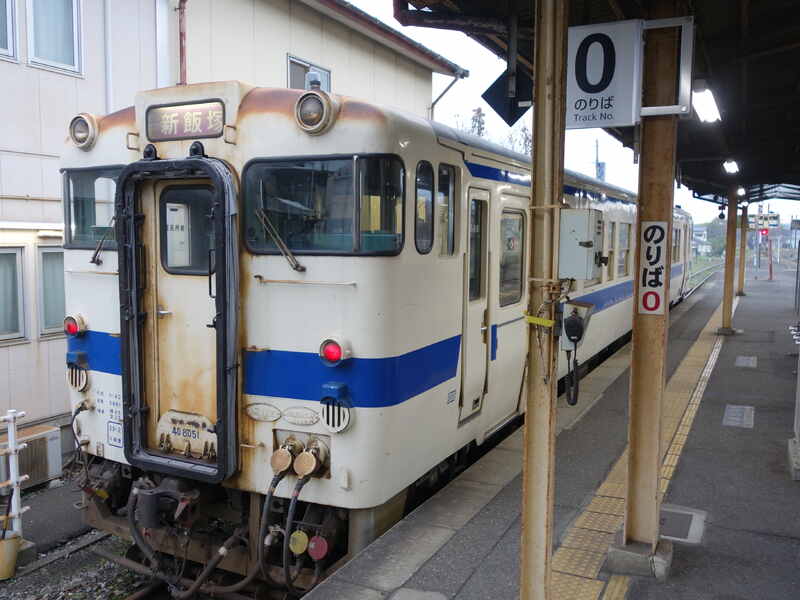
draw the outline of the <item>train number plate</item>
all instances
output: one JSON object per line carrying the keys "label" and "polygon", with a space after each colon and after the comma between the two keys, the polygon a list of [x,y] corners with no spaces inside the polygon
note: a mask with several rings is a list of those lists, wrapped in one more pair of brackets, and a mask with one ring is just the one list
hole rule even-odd
{"label": "train number plate", "polygon": [[179,454],[190,458],[212,460],[216,457],[217,449],[217,436],[212,422],[206,416],[171,410],[162,415],[159,421],[157,430],[158,446],[160,451],[171,454]]}

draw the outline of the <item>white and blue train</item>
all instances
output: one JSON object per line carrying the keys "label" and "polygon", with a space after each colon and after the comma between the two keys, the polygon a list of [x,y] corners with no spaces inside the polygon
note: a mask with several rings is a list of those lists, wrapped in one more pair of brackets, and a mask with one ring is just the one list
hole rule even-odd
{"label": "white and blue train", "polygon": [[[402,514],[410,488],[457,463],[463,452],[521,414],[528,339],[526,319],[531,177],[529,158],[421,118],[322,91],[256,88],[234,81],[156,89],[138,94],[133,107],[102,117],[83,113],[72,120],[64,164],[67,367],[76,439],[86,463],[87,522],[133,539],[139,549],[139,569],[170,581],[177,598],[198,592],[228,593],[267,579],[298,593],[315,582],[330,565],[364,546]],[[595,305],[591,325],[581,348],[582,361],[599,353],[631,330],[636,203],[633,193],[575,173],[565,174],[564,200],[570,207],[602,210],[601,256],[608,259],[596,278],[571,282],[571,297]],[[677,300],[685,291],[691,224],[686,212],[675,210],[670,299]],[[170,575],[170,555],[208,564],[196,577]],[[209,576],[216,566],[245,577],[226,588]]]}

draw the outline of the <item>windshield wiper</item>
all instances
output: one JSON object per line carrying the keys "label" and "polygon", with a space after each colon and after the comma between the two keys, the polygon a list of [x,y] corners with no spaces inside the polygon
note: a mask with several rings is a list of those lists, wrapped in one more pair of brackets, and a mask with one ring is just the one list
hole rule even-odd
{"label": "windshield wiper", "polygon": [[[264,209],[260,207],[255,210],[255,214],[265,231],[270,237],[283,256],[284,256],[292,269],[298,272],[305,272],[306,268],[299,262],[283,240]],[[259,189],[260,193],[261,206],[264,206],[263,194],[264,195],[263,181],[260,181]]]}
{"label": "windshield wiper", "polygon": [[100,259],[100,255],[103,249],[103,246],[114,223],[116,217],[112,217],[103,235],[96,245],[94,252],[89,262],[98,266],[102,264],[102,260]]}

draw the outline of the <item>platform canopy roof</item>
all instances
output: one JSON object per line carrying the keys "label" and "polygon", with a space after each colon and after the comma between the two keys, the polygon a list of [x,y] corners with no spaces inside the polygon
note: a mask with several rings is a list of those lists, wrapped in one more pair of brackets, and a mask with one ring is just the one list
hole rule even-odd
{"label": "platform canopy roof", "polygon": [[[701,122],[696,115],[680,121],[678,137],[678,177],[697,197],[723,202],[732,181],[744,187],[746,200],[766,199],[767,193],[785,191],[791,199],[800,196],[800,154],[800,7],[797,0],[694,0],[683,3],[686,15],[694,15],[696,30],[693,78],[696,86],[707,86],[713,93],[723,120],[713,123]],[[505,60],[509,46],[509,17],[514,11],[518,16],[518,68],[532,72],[533,0],[395,0],[395,17],[403,24],[453,29],[462,31]],[[646,19],[653,0],[570,0],[570,26],[628,19]],[[607,130],[629,147],[634,147],[634,127]],[[727,160],[736,160],[740,170],[736,175],[727,174],[721,164]]]}

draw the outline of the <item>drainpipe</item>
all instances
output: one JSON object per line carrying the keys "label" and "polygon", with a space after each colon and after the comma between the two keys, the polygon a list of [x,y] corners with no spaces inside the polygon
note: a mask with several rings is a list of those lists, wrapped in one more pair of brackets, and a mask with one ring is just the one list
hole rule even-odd
{"label": "drainpipe", "polygon": [[187,68],[186,45],[186,5],[189,0],[179,0],[178,9],[179,31],[179,61],[180,77],[178,85],[187,85]]}
{"label": "drainpipe", "polygon": [[113,80],[111,32],[111,0],[104,0],[104,39],[105,69],[105,111],[107,115],[113,111]]}
{"label": "drainpipe", "polygon": [[463,79],[466,75],[463,71],[459,71],[454,74],[453,79],[447,86],[431,104],[429,108],[429,119],[434,121],[435,108],[437,104],[447,93],[455,84],[459,79]]}

